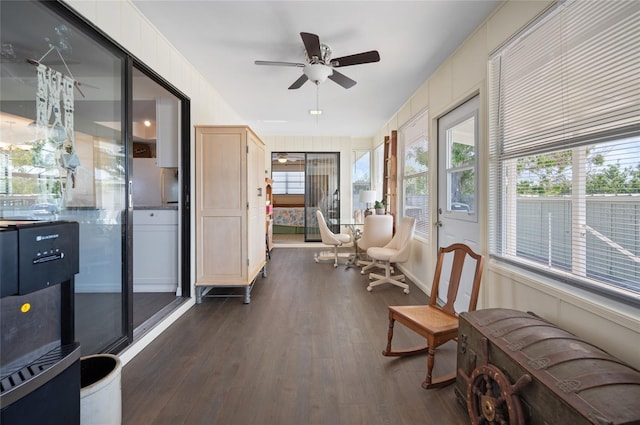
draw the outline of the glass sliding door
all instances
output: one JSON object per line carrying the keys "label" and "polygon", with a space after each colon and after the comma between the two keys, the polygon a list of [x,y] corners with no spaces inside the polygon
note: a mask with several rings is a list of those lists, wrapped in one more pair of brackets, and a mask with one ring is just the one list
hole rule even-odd
{"label": "glass sliding door", "polygon": [[305,170],[305,242],[321,240],[315,211],[320,209],[333,232],[339,232],[340,216],[340,204],[339,153],[306,153]]}
{"label": "glass sliding door", "polygon": [[127,343],[126,283],[127,269],[126,253],[127,223],[127,164],[125,128],[125,57],[122,52],[109,48],[68,11],[57,2],[1,1],[0,5],[2,53],[0,120],[0,214],[4,220],[72,220],[80,223],[80,269],[75,281],[75,330],[83,355],[112,350]]}

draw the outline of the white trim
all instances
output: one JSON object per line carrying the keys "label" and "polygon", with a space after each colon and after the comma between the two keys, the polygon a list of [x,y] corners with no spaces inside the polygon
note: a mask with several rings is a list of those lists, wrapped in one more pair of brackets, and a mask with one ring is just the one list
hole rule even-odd
{"label": "white trim", "polygon": [[139,340],[134,342],[118,354],[122,363],[123,367],[152,342],[170,326],[175,322],[191,308],[195,305],[195,298],[192,297],[169,315],[167,316],[155,326]]}

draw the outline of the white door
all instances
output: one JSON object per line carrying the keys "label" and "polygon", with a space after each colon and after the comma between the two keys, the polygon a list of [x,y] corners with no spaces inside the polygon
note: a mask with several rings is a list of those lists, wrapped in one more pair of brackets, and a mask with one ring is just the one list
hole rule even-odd
{"label": "white door", "polygon": [[[480,252],[478,212],[478,137],[479,133],[478,124],[479,97],[475,96],[438,120],[438,211],[436,224],[438,247],[444,247],[454,243],[463,243],[470,246],[475,252]],[[465,265],[458,298],[455,306],[457,312],[466,311],[470,295],[470,286],[464,284],[472,281],[473,271],[473,264]],[[443,272],[443,280],[440,285],[439,298],[446,297],[448,286],[448,274]],[[443,270],[449,270],[450,265],[445,262]]]}

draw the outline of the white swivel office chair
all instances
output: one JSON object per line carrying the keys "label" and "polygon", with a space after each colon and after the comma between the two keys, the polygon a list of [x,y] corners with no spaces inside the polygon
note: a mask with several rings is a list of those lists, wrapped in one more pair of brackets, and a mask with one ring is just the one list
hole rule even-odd
{"label": "white swivel office chair", "polygon": [[369,280],[377,279],[370,283],[366,290],[372,291],[373,287],[388,283],[404,288],[404,294],[409,294],[409,288],[407,284],[403,282],[405,278],[403,274],[391,276],[391,263],[402,263],[408,261],[411,249],[411,244],[415,230],[415,218],[409,217],[405,217],[400,222],[399,228],[391,241],[385,247],[372,247],[367,250],[367,254],[376,262],[377,266],[385,269],[385,276],[370,272]]}
{"label": "white swivel office chair", "polygon": [[[321,211],[317,209],[316,214],[322,242],[323,244],[333,246],[334,269],[338,264],[338,253],[337,251],[338,247],[351,242],[351,235],[343,233],[334,234],[327,225],[323,215]],[[316,256],[315,259],[316,262],[323,258],[320,256]]]}
{"label": "white swivel office chair", "polygon": [[[366,253],[369,248],[376,247],[383,247],[389,243],[393,236],[393,216],[389,215],[368,215],[365,219],[361,238],[357,240],[357,248],[361,251]],[[364,266],[361,270],[361,274],[365,275],[365,271],[377,266],[377,262],[373,261],[359,260],[357,264],[360,266]]]}

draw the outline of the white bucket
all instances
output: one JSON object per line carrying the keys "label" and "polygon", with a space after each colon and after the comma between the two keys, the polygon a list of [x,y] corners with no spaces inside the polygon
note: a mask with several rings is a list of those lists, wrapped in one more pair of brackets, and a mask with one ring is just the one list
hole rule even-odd
{"label": "white bucket", "polygon": [[109,354],[97,354],[81,358],[81,384],[80,401],[81,425],[120,425],[122,421],[121,394],[121,361],[117,356]]}

